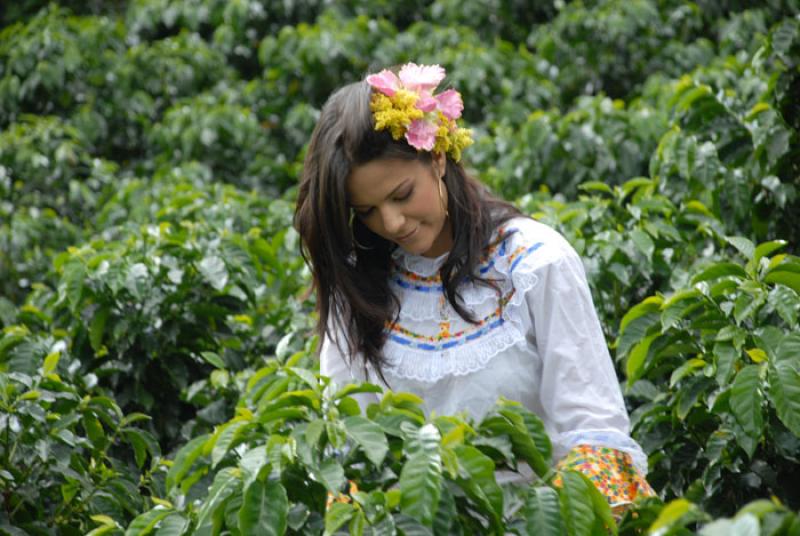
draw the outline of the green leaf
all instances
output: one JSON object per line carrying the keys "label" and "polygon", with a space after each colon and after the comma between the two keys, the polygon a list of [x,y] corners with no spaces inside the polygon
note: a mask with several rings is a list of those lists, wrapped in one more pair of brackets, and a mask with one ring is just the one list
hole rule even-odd
{"label": "green leaf", "polygon": [[790,52],[795,41],[800,33],[798,30],[800,27],[792,19],[786,19],[776,27],[774,31],[770,34],[770,38],[773,50],[779,54],[788,55]]}
{"label": "green leaf", "polygon": [[[108,533],[118,531],[118,527],[114,525],[102,525],[86,533],[85,536],[101,536]],[[0,524],[0,534],[5,534],[9,533],[4,525]],[[27,536],[27,533],[21,531],[18,533],[14,532],[10,532],[11,536],[16,536],[16,534],[20,534],[22,536]]]}
{"label": "green leaf", "polygon": [[605,535],[610,533],[615,536],[618,534],[616,522],[607,498],[594,484],[590,478],[585,473],[576,472],[584,481],[587,489],[591,497],[595,516],[595,533],[599,533]]}
{"label": "green leaf", "polygon": [[743,279],[747,277],[746,271],[741,265],[730,262],[720,262],[712,265],[693,277],[690,284],[694,285],[702,281],[714,280],[726,276],[734,276],[738,278]]}
{"label": "green leaf", "polygon": [[258,478],[262,469],[267,463],[267,451],[264,445],[259,445],[245,452],[240,458],[239,465],[242,471],[242,478],[244,487],[248,487],[252,482]]}
{"label": "green leaf", "polygon": [[139,515],[133,519],[125,533],[125,536],[144,536],[151,533],[158,522],[165,518],[174,512],[161,506],[156,506],[152,509]]}
{"label": "green leaf", "polygon": [[765,276],[764,281],[768,283],[779,284],[785,285],[793,290],[800,295],[800,273],[792,271],[776,268],[771,271]]}
{"label": "green leaf", "polygon": [[64,293],[72,309],[75,310],[79,305],[82,295],[85,276],[85,266],[78,260],[72,260],[64,266],[63,277],[63,292],[60,286],[59,291]]}
{"label": "green leaf", "polygon": [[353,439],[364,451],[368,458],[376,467],[380,467],[389,449],[387,438],[380,426],[366,418],[359,416],[352,416],[344,419],[344,424],[347,431],[347,435]]}
{"label": "green leaf", "polygon": [[338,493],[339,491],[344,485],[346,481],[344,470],[341,464],[334,459],[327,459],[322,462],[316,472],[316,474],[323,485],[332,493]]}
{"label": "green leaf", "polygon": [[580,536],[592,534],[592,528],[595,522],[595,517],[593,501],[584,479],[577,473],[571,470],[561,472],[562,480],[562,487],[559,491],[560,505],[565,528],[564,534],[571,536]]}
{"label": "green leaf", "polygon": [[211,454],[212,468],[216,467],[228,452],[232,446],[234,446],[250,423],[248,421],[231,421],[222,426],[216,438]]}
{"label": "green leaf", "polygon": [[269,480],[265,483],[255,479],[244,491],[243,502],[238,514],[239,522],[239,530],[244,534],[256,534],[268,536],[275,535],[283,535],[286,529],[289,504],[286,491],[280,482]]}
{"label": "green leaf", "polygon": [[325,421],[325,429],[328,440],[334,448],[339,449],[345,445],[347,435],[344,423],[340,420]]}
{"label": "green leaf", "polygon": [[586,191],[598,191],[606,193],[613,195],[613,191],[611,187],[605,183],[598,181],[589,181],[583,183],[578,186],[579,189]]}
{"label": "green leaf", "polygon": [[369,383],[362,383],[360,384],[351,384],[347,385],[335,393],[333,397],[335,400],[352,394],[363,393],[382,393],[383,389],[377,385]]}
{"label": "green leaf", "polygon": [[546,536],[562,536],[563,528],[558,494],[554,489],[547,487],[531,487],[527,495],[523,513],[525,521],[526,534]]}
{"label": "green leaf", "polygon": [[497,416],[489,416],[482,421],[480,426],[482,431],[496,435],[507,435],[511,440],[514,454],[529,464],[536,474],[543,477],[550,471],[550,467],[537,447],[534,440],[525,428],[520,418],[515,418],[508,415],[501,415]]}
{"label": "green leaf", "polygon": [[650,347],[653,341],[661,335],[659,333],[655,333],[646,337],[633,347],[626,363],[626,371],[628,386],[631,386],[634,382],[640,378],[644,371],[645,362],[649,352]]}
{"label": "green leaf", "polygon": [[652,257],[655,250],[655,244],[649,234],[639,229],[634,229],[631,233],[631,238],[639,251],[641,251],[648,260],[648,261],[652,261]]}
{"label": "green leaf", "polygon": [[143,421],[148,421],[153,419],[150,416],[139,412],[135,412],[127,415],[122,418],[119,423],[120,427],[125,427],[136,422]]}
{"label": "green leaf", "polygon": [[104,429],[98,418],[93,413],[87,412],[84,415],[82,422],[89,438],[95,449],[102,450],[106,443],[106,438]]}
{"label": "green leaf", "polygon": [[737,515],[735,519],[731,520],[727,519],[720,519],[706,525],[699,532],[699,536],[759,536],[761,533],[759,520],[753,514],[747,513],[743,515]]}
{"label": "green leaf", "polygon": [[716,148],[714,144],[710,142],[705,142],[697,147],[695,162],[692,171],[692,178],[704,185],[713,185],[720,173],[721,166]]}
{"label": "green leaf", "polygon": [[[692,176],[692,169],[694,168],[697,149],[697,144],[696,137],[692,136],[682,136],[676,140],[678,145],[676,149],[678,164],[678,170],[683,179],[690,180]],[[699,201],[689,202],[691,203],[697,203],[701,205],[703,209],[707,210]]]}
{"label": "green leaf", "polygon": [[738,325],[740,325],[747,319],[756,314],[767,300],[767,294],[762,290],[760,289],[752,294],[744,293],[740,294],[736,299],[733,314],[735,320]]}
{"label": "green leaf", "polygon": [[755,254],[755,246],[752,241],[744,237],[738,236],[729,236],[724,238],[728,243],[738,250],[747,260],[753,259]]}
{"label": "green leaf", "polygon": [[662,301],[658,299],[654,300],[648,299],[634,306],[624,315],[620,324],[620,334],[624,333],[629,324],[633,321],[648,314],[649,313],[658,311],[661,307]]}
{"label": "green leaf", "polygon": [[305,438],[309,445],[313,447],[317,446],[322,435],[326,427],[326,421],[323,419],[315,419],[308,423],[305,430]]}
{"label": "green leaf", "polygon": [[457,455],[459,467],[464,473],[457,480],[462,489],[483,509],[483,514],[488,516],[496,531],[502,532],[503,502],[504,504],[503,492],[496,480],[495,467],[492,459],[473,446],[465,445],[458,445],[453,450]]}
{"label": "green leaf", "polygon": [[710,385],[714,381],[704,376],[693,376],[687,380],[686,384],[679,392],[677,402],[674,408],[680,420],[684,420],[703,394],[708,392]]}
{"label": "green leaf", "polygon": [[300,379],[310,387],[313,389],[317,389],[319,386],[319,382],[313,372],[309,370],[303,368],[295,367],[287,367],[287,371],[294,376]]}
{"label": "green leaf", "polygon": [[185,533],[189,525],[189,520],[177,513],[173,513],[161,521],[155,534],[155,536],[183,536]]}
{"label": "green leaf", "polygon": [[423,525],[415,519],[403,513],[394,514],[395,525],[396,523],[397,533],[401,536],[435,536],[431,529]]}
{"label": "green leaf", "polygon": [[636,177],[625,182],[622,186],[622,191],[624,196],[628,195],[632,192],[640,188],[645,187],[650,187],[654,185],[654,182],[650,179],[643,177]]}
{"label": "green leaf", "polygon": [[106,525],[115,526],[116,522],[109,516],[101,514],[96,515],[91,515],[90,518],[91,520],[101,524]]}
{"label": "green leaf", "polygon": [[222,291],[228,282],[228,273],[224,261],[219,257],[215,255],[211,255],[202,259],[197,266],[199,271],[207,283],[213,288],[218,291]]}
{"label": "green leaf", "polygon": [[225,363],[219,355],[213,352],[208,351],[204,351],[200,353],[204,360],[216,367],[216,368],[225,370],[226,366]]}
{"label": "green leaf", "polygon": [[217,473],[211,486],[207,496],[200,507],[198,512],[196,528],[193,534],[198,535],[206,535],[217,534],[220,528],[222,521],[221,515],[224,511],[223,507],[228,499],[237,487],[241,487],[240,471],[236,468],[231,467],[227,467]]}
{"label": "green leaf", "polygon": [[349,396],[338,399],[337,406],[339,410],[341,416],[345,417],[350,416],[358,416],[362,414],[361,407],[355,398]]}
{"label": "green leaf", "polygon": [[739,289],[739,285],[743,282],[740,278],[734,279],[727,278],[718,280],[705,290],[704,289],[705,295],[714,298],[719,298],[733,293],[733,291]]}
{"label": "green leaf", "polygon": [[142,468],[146,460],[147,453],[149,452],[152,458],[160,454],[160,449],[157,442],[153,436],[148,432],[134,428],[127,427],[122,429],[122,433],[134,449],[135,460],[138,467]]}
{"label": "green leaf", "polygon": [[800,360],[800,333],[792,333],[785,336],[780,342],[775,352],[776,359],[779,361],[784,361],[796,363]]}
{"label": "green leaf", "polygon": [[747,504],[738,511],[737,515],[752,514],[761,519],[767,514],[773,512],[780,511],[782,507],[779,502],[774,502],[767,499],[759,499],[751,502]]}
{"label": "green leaf", "polygon": [[442,483],[442,471],[441,458],[438,450],[431,450],[421,449],[409,457],[401,472],[399,483],[401,494],[401,511],[415,518],[428,527],[432,526],[439,500]]}
{"label": "green leaf", "polygon": [[136,263],[128,268],[125,280],[125,286],[131,294],[136,300],[142,300],[144,297],[148,287],[148,280],[150,275],[147,266],[143,263]]}
{"label": "green leaf", "polygon": [[661,511],[657,519],[651,526],[649,530],[649,534],[662,533],[672,527],[686,515],[696,509],[695,505],[685,499],[676,499],[667,504]]}
{"label": "green leaf", "polygon": [[95,352],[99,352],[103,345],[103,339],[110,309],[105,306],[98,309],[92,318],[89,329],[90,345]]}
{"label": "green leaf", "polygon": [[800,360],[796,358],[791,360],[777,360],[770,368],[769,373],[770,388],[769,393],[779,419],[796,436],[800,437],[800,372],[798,368]]}
{"label": "green leaf", "polygon": [[501,397],[498,403],[499,413],[508,419],[521,432],[525,434],[533,441],[537,451],[541,454],[541,457],[548,466],[550,465],[552,456],[552,444],[542,421],[537,415],[530,411],[520,403]]}
{"label": "green leaf", "polygon": [[174,486],[178,484],[189,471],[194,463],[203,453],[204,447],[210,436],[206,434],[193,439],[178,451],[174,461],[167,474],[165,483],[167,491],[172,492]]}
{"label": "green leaf", "polygon": [[443,486],[438,507],[436,513],[432,529],[435,534],[451,534],[453,524],[459,515],[453,495],[447,486]]}
{"label": "green leaf", "polygon": [[[697,200],[692,200],[686,203],[686,208],[691,212],[702,214],[709,217],[714,217],[713,212],[708,209],[703,203]],[[687,174],[688,177],[688,171]]]}
{"label": "green leaf", "polygon": [[58,363],[60,359],[60,352],[56,351],[57,352],[52,352],[45,357],[42,369],[42,376],[48,376],[56,370]]}
{"label": "green leaf", "polygon": [[[762,367],[755,365],[747,365],[740,370],[736,376],[731,391],[730,403],[731,409],[737,421],[748,436],[757,440],[761,438],[764,423],[762,406],[763,398],[760,388],[761,384],[760,372]],[[748,452],[748,456],[752,456],[753,452]]]}
{"label": "green leaf", "polygon": [[324,535],[327,536],[334,534],[339,528],[351,519],[354,514],[354,507],[350,503],[340,502],[334,502],[327,510],[325,513],[325,526]]}
{"label": "green leaf", "polygon": [[707,363],[703,360],[698,358],[694,358],[687,361],[673,371],[670,377],[669,385],[671,389],[683,378],[693,373],[695,370],[703,368]]}
{"label": "green leaf", "polygon": [[390,514],[381,516],[378,520],[373,522],[371,526],[372,536],[397,536],[398,534],[397,528],[394,520],[394,516]]}
{"label": "green leaf", "polygon": [[503,436],[488,437],[480,435],[471,439],[470,443],[474,446],[478,447],[485,452],[490,449],[495,451],[508,460],[514,460],[515,456],[513,452],[513,445],[509,437]]}
{"label": "green leaf", "polygon": [[770,307],[775,310],[784,322],[791,328],[796,328],[798,321],[798,311],[800,311],[800,297],[797,293],[783,285],[777,285],[769,291],[767,302]]}
{"label": "green leaf", "polygon": [[787,242],[784,240],[775,240],[759,244],[755,249],[753,260],[755,266],[757,267],[760,259],[771,254],[776,251],[786,246]]}
{"label": "green leaf", "polygon": [[659,324],[661,316],[658,311],[659,307],[655,307],[653,311],[647,313],[635,319],[631,320],[624,330],[621,330],[617,347],[617,357],[619,359],[628,354],[633,346],[646,336],[649,332],[655,328],[660,328]]}
{"label": "green leaf", "polygon": [[366,517],[363,510],[357,510],[355,514],[351,520],[350,527],[350,536],[363,536],[365,527],[367,522]]}

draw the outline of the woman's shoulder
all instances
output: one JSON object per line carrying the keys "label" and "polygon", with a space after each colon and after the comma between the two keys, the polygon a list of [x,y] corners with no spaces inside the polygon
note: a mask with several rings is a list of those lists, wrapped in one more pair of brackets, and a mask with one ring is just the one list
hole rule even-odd
{"label": "woman's shoulder", "polygon": [[506,261],[501,264],[506,266],[510,272],[523,263],[529,268],[534,268],[556,262],[566,258],[576,258],[577,254],[574,249],[564,237],[556,230],[545,224],[527,216],[518,216],[508,220],[496,230],[494,242],[500,244],[495,250],[495,255]]}

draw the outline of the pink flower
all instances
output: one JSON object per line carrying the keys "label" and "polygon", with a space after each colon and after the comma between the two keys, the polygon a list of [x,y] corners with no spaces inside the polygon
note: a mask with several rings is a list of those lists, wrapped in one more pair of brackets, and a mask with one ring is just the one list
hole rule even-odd
{"label": "pink flower", "polygon": [[428,94],[422,94],[419,99],[416,103],[416,107],[420,110],[424,112],[430,112],[436,109],[438,104],[437,99],[433,97]]}
{"label": "pink flower", "polygon": [[463,102],[460,94],[456,90],[450,89],[434,97],[438,102],[438,108],[447,118],[455,120],[460,117],[463,110]]}
{"label": "pink flower", "polygon": [[391,71],[385,69],[379,73],[367,76],[366,80],[369,85],[380,92],[389,97],[393,96],[396,91],[400,86],[400,79]]}
{"label": "pink flower", "polygon": [[400,80],[405,88],[411,91],[425,91],[430,92],[445,78],[445,70],[440,65],[425,65],[421,66],[413,63],[408,63],[403,66],[399,73]]}
{"label": "pink flower", "polygon": [[421,119],[417,119],[412,122],[407,131],[405,137],[409,144],[417,149],[429,151],[433,149],[438,128],[437,126],[427,121]]}

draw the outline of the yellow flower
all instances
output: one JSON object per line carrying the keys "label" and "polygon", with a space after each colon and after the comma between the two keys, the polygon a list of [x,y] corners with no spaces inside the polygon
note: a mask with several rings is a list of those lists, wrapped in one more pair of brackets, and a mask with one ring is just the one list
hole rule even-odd
{"label": "yellow flower", "polygon": [[455,161],[460,161],[462,150],[473,143],[470,129],[457,128],[450,133],[451,143],[452,143],[450,153]]}
{"label": "yellow flower", "polygon": [[378,93],[374,94],[371,101],[371,106],[375,119],[375,130],[379,131],[389,129],[395,141],[401,138],[413,120],[422,118],[425,114],[415,107],[418,96],[411,92],[400,89],[391,97]]}
{"label": "yellow flower", "polygon": [[[399,140],[404,136],[414,120],[424,118],[426,114],[415,106],[419,98],[418,93],[399,88],[391,97],[379,92],[373,94],[370,105],[375,119],[375,131],[389,130],[394,140]],[[440,111],[435,111],[436,118],[434,123],[438,125],[436,132],[433,151],[447,153],[456,161],[460,161],[462,150],[473,143],[470,130],[458,127],[456,121],[447,117]]]}
{"label": "yellow flower", "polygon": [[450,130],[445,124],[440,124],[436,134],[436,140],[434,146],[433,151],[438,153],[443,152],[447,152],[451,146],[451,142],[449,138],[449,134]]}

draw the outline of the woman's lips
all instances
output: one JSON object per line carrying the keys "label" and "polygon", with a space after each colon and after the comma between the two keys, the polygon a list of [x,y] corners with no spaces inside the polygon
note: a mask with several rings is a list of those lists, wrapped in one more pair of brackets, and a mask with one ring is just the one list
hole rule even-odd
{"label": "woman's lips", "polygon": [[396,239],[397,242],[405,241],[411,238],[417,232],[418,228],[417,226],[416,228],[409,233]]}

